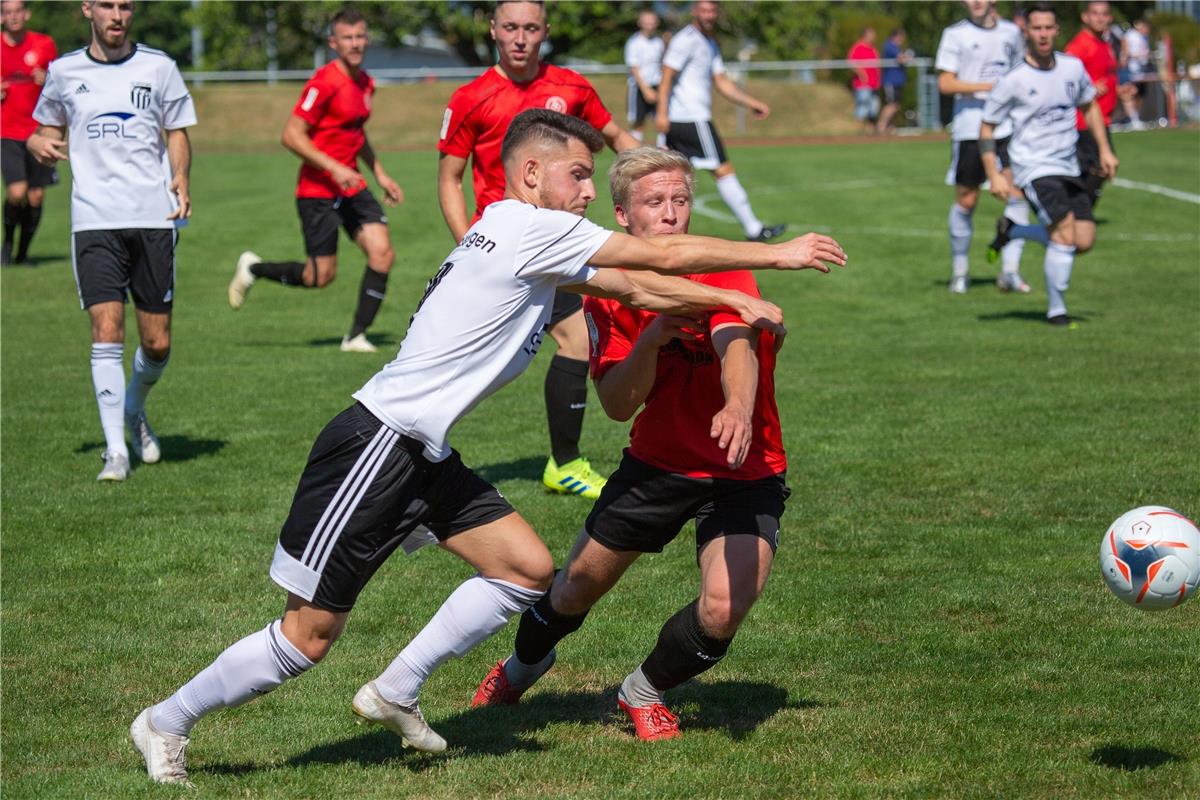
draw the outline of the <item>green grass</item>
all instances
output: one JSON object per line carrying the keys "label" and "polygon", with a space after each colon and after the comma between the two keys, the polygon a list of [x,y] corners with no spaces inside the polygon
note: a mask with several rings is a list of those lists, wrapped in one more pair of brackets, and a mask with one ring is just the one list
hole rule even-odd
{"label": "green grass", "polygon": [[[1200,599],[1166,614],[1139,614],[1106,593],[1097,571],[1098,543],[1107,523],[1136,504],[1157,503],[1200,514],[1200,215],[1195,204],[1115,186],[1106,190],[1096,251],[1078,260],[1068,300],[1080,323],[1069,331],[1045,326],[1040,246],[1030,245],[1023,264],[1033,295],[999,295],[981,258],[999,205],[986,197],[977,216],[971,293],[947,295],[945,142],[737,149],[733,157],[763,219],[831,231],[851,254],[848,268],[833,275],[766,273],[762,289],[786,309],[792,331],[776,372],[793,489],[774,575],[723,664],[669,696],[685,727],[684,739],[645,746],[613,714],[615,686],[647,653],[663,620],[698,592],[690,529],[661,555],[643,558],[560,651],[560,663],[516,710],[467,710],[476,681],[511,647],[511,629],[435,674],[422,697],[427,716],[453,745],[446,758],[405,753],[391,734],[354,725],[348,700],[419,628],[469,569],[441,551],[394,556],[365,591],[343,638],[322,666],[256,703],[212,716],[197,727],[189,755],[194,780],[207,795],[247,797],[1179,797],[1200,795]],[[238,252],[248,247],[281,260],[302,252],[292,198],[295,160],[281,155],[201,155],[194,172],[195,217],[181,240],[172,362],[148,406],[167,458],[120,485],[96,484],[102,439],[91,394],[86,316],[77,309],[68,250],[67,190],[51,190],[33,268],[2,273],[3,793],[10,798],[172,796],[181,792],[149,784],[125,733],[132,717],[204,667],[223,647],[279,614],[282,596],[265,571],[312,438],[394,350],[425,281],[451,245],[436,207],[433,153],[384,154],[409,201],[391,214],[398,263],[376,333],[387,355],[342,355],[335,346],[350,322],[362,258],[345,247],[342,277],[320,293],[259,284],[239,314],[225,307],[225,286]],[[540,387],[547,359],[480,407],[451,437],[468,462],[497,484],[562,558],[587,512],[585,502],[543,494],[536,480],[547,448]],[[1119,136],[1125,178],[1200,192],[1196,131]],[[593,401],[585,429],[585,450],[601,470],[615,467],[628,428],[605,420]],[[736,226],[698,214],[692,231],[734,237]],[[706,174],[697,189],[706,207],[724,213]],[[611,219],[600,201],[592,218]]]}

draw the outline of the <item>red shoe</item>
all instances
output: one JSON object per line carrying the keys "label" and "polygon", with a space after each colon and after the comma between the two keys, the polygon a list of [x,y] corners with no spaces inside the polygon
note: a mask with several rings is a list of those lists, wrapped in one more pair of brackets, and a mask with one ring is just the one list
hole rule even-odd
{"label": "red shoe", "polygon": [[664,705],[656,703],[648,706],[631,706],[618,697],[618,707],[628,714],[634,725],[637,736],[642,740],[649,741],[676,738],[681,736],[678,724],[678,718],[669,711]]}
{"label": "red shoe", "polygon": [[471,707],[506,705],[515,705],[525,690],[513,687],[508,680],[504,668],[504,661],[499,661],[485,677],[477,689],[471,703]]}

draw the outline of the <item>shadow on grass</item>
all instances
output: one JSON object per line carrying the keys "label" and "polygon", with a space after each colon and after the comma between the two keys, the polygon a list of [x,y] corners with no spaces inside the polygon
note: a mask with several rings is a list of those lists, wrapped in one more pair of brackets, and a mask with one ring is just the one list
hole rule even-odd
{"label": "shadow on grass", "polygon": [[501,481],[519,479],[540,480],[546,463],[545,456],[521,458],[505,462],[471,467],[477,474],[493,484]]}
{"label": "shadow on grass", "polygon": [[[1047,324],[1045,313],[1041,311],[1023,310],[1012,310],[1003,312],[998,312],[978,315],[977,319],[982,322],[1000,322],[1013,321],[1036,322],[1046,327],[1052,327]],[[1086,322],[1090,320],[1090,316],[1071,313],[1070,318],[1072,322]]]}
{"label": "shadow on grass", "polygon": [[[227,445],[226,440],[204,439],[196,439],[181,435],[159,436],[163,463],[184,462],[215,454]],[[91,441],[83,443],[74,451],[76,454],[101,453],[106,445],[104,441]],[[135,469],[140,463],[135,459],[130,459]]]}
{"label": "shadow on grass", "polygon": [[[535,733],[555,723],[615,724],[628,731],[632,743],[632,727],[616,709],[617,685],[598,691],[545,692],[531,694],[516,706],[469,709],[433,723],[436,730],[450,742],[450,757],[468,758],[518,752],[537,753],[553,747],[536,740]],[[683,730],[725,731],[734,740],[742,740],[784,708],[816,708],[822,704],[807,699],[789,704],[786,690],[767,683],[729,681],[714,683],[690,683],[670,693],[669,702],[678,713]],[[287,766],[300,767],[316,764],[390,765],[418,772],[438,765],[446,756],[431,755],[404,749],[398,736],[375,725],[361,727],[356,736],[317,746],[286,760]],[[246,763],[211,763],[198,768],[197,773],[242,774],[268,768]]]}
{"label": "shadow on grass", "polygon": [[[382,355],[385,350],[394,349],[398,344],[398,338],[389,334],[378,334],[373,332],[368,334],[368,340],[380,350]],[[308,340],[305,346],[316,347],[340,347],[342,341],[342,337],[322,337]]]}
{"label": "shadow on grass", "polygon": [[19,263],[6,264],[4,268],[35,268],[47,263],[56,262],[64,262],[69,260],[69,255],[65,254],[57,255],[28,255],[25,260]]}
{"label": "shadow on grass", "polygon": [[[968,277],[969,287],[988,286],[995,286],[995,278]],[[944,279],[934,279],[931,284],[945,290],[948,284],[948,280]]]}
{"label": "shadow on grass", "polygon": [[1169,763],[1185,760],[1182,756],[1162,749],[1150,747],[1134,747],[1123,745],[1105,745],[1094,749],[1090,754],[1089,759],[1093,764],[1123,771],[1134,771],[1144,769],[1153,769]]}

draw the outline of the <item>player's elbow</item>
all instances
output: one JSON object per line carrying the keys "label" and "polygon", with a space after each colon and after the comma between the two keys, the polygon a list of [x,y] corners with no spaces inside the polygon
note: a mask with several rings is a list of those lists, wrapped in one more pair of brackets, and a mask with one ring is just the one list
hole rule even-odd
{"label": "player's elbow", "polygon": [[607,416],[614,421],[625,422],[632,418],[640,404],[632,403],[631,399],[614,391],[605,391],[597,384],[597,393],[604,411]]}

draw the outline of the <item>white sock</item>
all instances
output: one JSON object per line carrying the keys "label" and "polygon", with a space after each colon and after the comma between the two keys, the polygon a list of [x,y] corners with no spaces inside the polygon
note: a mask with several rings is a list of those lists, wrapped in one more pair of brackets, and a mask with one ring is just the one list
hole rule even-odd
{"label": "white sock", "polygon": [[[1024,246],[1024,240],[1020,238],[1012,238],[1002,249],[1002,268],[1004,273],[1015,274],[1019,272],[1019,265]],[[1027,225],[1029,221],[1029,215],[1030,207],[1025,199],[1009,198],[1006,205],[1005,216],[1011,221],[1020,225]]]}
{"label": "white sock", "polygon": [[375,686],[384,699],[408,707],[416,703],[421,686],[438,666],[452,656],[460,657],[504,627],[510,618],[523,612],[544,594],[543,590],[528,589],[503,581],[476,575],[461,584],[442,605],[427,625],[397,656],[375,681]]}
{"label": "white sock", "polygon": [[639,129],[634,129],[630,131],[630,132],[634,139],[640,143],[643,142],[643,132]]}
{"label": "white sock", "polygon": [[281,633],[281,620],[276,620],[265,628],[242,639],[225,650],[208,666],[166,700],[151,708],[151,722],[160,731],[187,736],[194,724],[203,716],[218,709],[238,706],[254,698],[268,693],[289,679],[297,677],[314,665]]}
{"label": "white sock", "polygon": [[952,270],[955,277],[967,276],[968,272],[968,255],[973,233],[973,210],[967,210],[956,202],[950,208],[948,219],[948,223],[952,260]]}
{"label": "white sock", "polygon": [[660,149],[666,149],[666,134],[662,133],[658,133],[656,140],[656,146]]}
{"label": "white sock", "polygon": [[169,355],[161,361],[150,360],[139,345],[133,361],[133,369],[127,389],[124,405],[125,413],[130,415],[143,411],[146,398],[151,389],[161,376],[169,360]]}
{"label": "white sock", "polygon": [[[1015,240],[1030,240],[1039,242],[1047,247],[1050,243],[1048,230],[1046,226],[1039,223],[1033,224],[1020,224],[1012,226],[1009,231],[1009,238]],[[1004,251],[1007,252],[1007,245]]]}
{"label": "white sock", "polygon": [[1044,268],[1048,299],[1047,318],[1068,313],[1063,294],[1068,290],[1076,247],[1063,245],[1051,241],[1047,246],[1044,262]]}
{"label": "white sock", "polygon": [[93,343],[91,353],[91,371],[100,420],[106,442],[106,449],[109,454],[128,456],[126,443],[123,411],[125,398],[125,380],[123,364],[123,344]]}
{"label": "white sock", "polygon": [[749,238],[757,237],[761,232],[764,226],[752,210],[748,196],[735,174],[731,173],[715,180],[717,188],[723,200],[732,211],[744,229],[745,235]]}
{"label": "white sock", "polygon": [[636,707],[664,703],[663,693],[659,691],[651,684],[640,666],[624,680],[618,694],[628,705]]}

